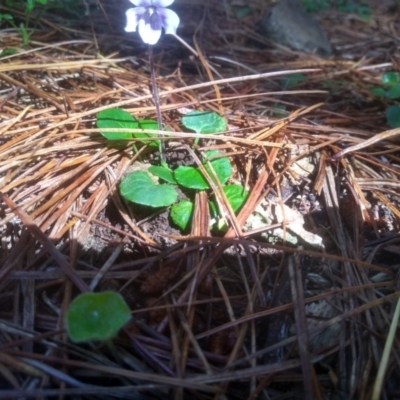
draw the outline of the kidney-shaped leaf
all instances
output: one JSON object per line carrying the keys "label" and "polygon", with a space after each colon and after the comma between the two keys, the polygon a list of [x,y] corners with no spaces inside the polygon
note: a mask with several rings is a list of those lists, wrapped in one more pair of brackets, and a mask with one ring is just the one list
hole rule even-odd
{"label": "kidney-shaped leaf", "polygon": [[[174,176],[177,182],[182,186],[192,189],[202,190],[209,189],[210,187],[206,179],[201,172],[199,168],[193,167],[183,166],[179,166],[174,172]],[[221,157],[223,158],[216,159],[210,162],[221,184],[225,184],[232,174],[232,167],[229,158],[225,157]],[[210,168],[206,163],[205,168],[211,177],[214,177],[214,173],[212,173]],[[209,158],[219,152],[207,152],[206,154]]]}
{"label": "kidney-shaped leaf", "polygon": [[[232,174],[232,166],[229,159],[230,158],[224,157],[211,161],[211,164],[221,184],[225,184],[231,176]],[[209,167],[206,163],[205,168],[211,177],[215,176],[214,175],[211,171],[210,167]]]}
{"label": "kidney-shaped leaf", "polygon": [[392,128],[396,128],[400,127],[400,107],[396,105],[391,105],[386,111],[386,115],[388,123]]}
{"label": "kidney-shaped leaf", "polygon": [[400,97],[400,85],[396,84],[395,84],[388,90],[387,97],[390,99],[399,99]]}
{"label": "kidney-shaped leaf", "polygon": [[386,85],[391,86],[398,84],[399,84],[399,74],[396,72],[388,72],[384,74],[383,75],[381,79],[382,84]]}
{"label": "kidney-shaped leaf", "polygon": [[307,79],[306,76],[300,73],[293,73],[295,74],[290,74],[282,76],[281,79],[281,85],[286,88],[291,88],[306,80]]}
{"label": "kidney-shaped leaf", "polygon": [[[137,129],[139,128],[139,124],[137,120],[130,114],[122,109],[116,108],[105,110],[97,114],[97,119],[96,124],[99,129],[106,128]],[[115,140],[132,139],[133,134],[128,132],[113,132],[109,131],[107,132],[100,132],[106,139],[111,140]]]}
{"label": "kidney-shaped leaf", "polygon": [[190,225],[194,207],[194,205],[191,201],[183,200],[178,203],[174,204],[171,208],[170,216],[173,222],[182,230],[186,230]]}
{"label": "kidney-shaped leaf", "polygon": [[228,185],[224,187],[223,188],[224,192],[230,205],[231,206],[233,211],[236,212],[242,207],[246,200],[248,196],[249,192],[244,190],[243,186],[237,185]]}
{"label": "kidney-shaped leaf", "polygon": [[151,166],[148,170],[149,172],[158,177],[169,183],[175,184],[177,183],[174,177],[173,173],[169,168],[161,166]]}
{"label": "kidney-shaped leaf", "polygon": [[386,97],[387,95],[386,90],[383,88],[377,87],[373,87],[375,88],[371,88],[370,91],[373,95],[381,97]]}
{"label": "kidney-shaped leaf", "polygon": [[192,189],[202,190],[210,188],[205,178],[199,170],[198,168],[187,166],[179,166],[174,172],[174,176],[179,185]]}
{"label": "kidney-shaped leaf", "polygon": [[122,297],[117,293],[109,291],[98,293],[84,293],[75,298],[71,303],[67,312],[67,329],[69,337],[75,342],[81,342],[95,340],[100,340],[102,341],[110,339],[117,335],[118,331],[128,322],[131,316],[129,308]]}
{"label": "kidney-shaped leaf", "polygon": [[[139,127],[140,129],[147,130],[158,130],[159,128],[158,126],[158,122],[154,120],[144,119],[138,121]],[[134,133],[133,135],[134,137],[140,139],[153,138],[157,139],[157,135],[151,133],[143,132],[144,133],[138,132],[140,133]],[[150,141],[148,140],[143,140],[143,143],[148,145],[152,147],[158,147],[159,140]]]}
{"label": "kidney-shaped leaf", "polygon": [[194,131],[197,133],[206,134],[218,133],[226,131],[227,127],[226,121],[220,116],[217,113],[209,111],[196,111],[198,110],[187,113],[182,119],[182,122],[185,127]]}
{"label": "kidney-shaped leaf", "polygon": [[141,171],[136,171],[126,176],[120,183],[120,194],[126,199],[134,203],[152,207],[166,207],[176,202],[178,195],[174,187],[167,185],[159,185],[153,182],[153,181],[147,172]]}

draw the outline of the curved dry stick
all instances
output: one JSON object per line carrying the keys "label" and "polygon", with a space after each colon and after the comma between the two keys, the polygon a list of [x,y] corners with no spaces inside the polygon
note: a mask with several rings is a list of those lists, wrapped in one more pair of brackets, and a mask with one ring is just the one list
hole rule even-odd
{"label": "curved dry stick", "polygon": [[395,128],[397,129],[388,130],[374,136],[367,140],[355,145],[342,150],[331,157],[332,160],[337,160],[345,155],[345,154],[353,152],[362,149],[380,141],[399,135],[400,135],[400,128]]}

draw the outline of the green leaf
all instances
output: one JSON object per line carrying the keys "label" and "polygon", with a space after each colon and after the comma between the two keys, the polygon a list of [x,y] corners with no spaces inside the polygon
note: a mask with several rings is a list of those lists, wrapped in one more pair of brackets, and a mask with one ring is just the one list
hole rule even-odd
{"label": "green leaf", "polygon": [[396,105],[391,105],[386,111],[386,115],[388,123],[392,128],[396,128],[400,127],[400,107]]}
{"label": "green leaf", "polygon": [[129,321],[131,317],[130,310],[122,297],[117,293],[109,291],[98,293],[84,293],[75,298],[71,303],[67,312],[67,328],[68,334],[72,341],[77,342],[82,342],[94,340],[100,340],[102,341],[110,339],[117,335],[118,331]]}
{"label": "green leaf", "polygon": [[210,216],[212,218],[217,218],[219,214],[218,213],[218,208],[214,201],[210,201],[208,202],[209,206]]}
{"label": "green leaf", "polygon": [[198,110],[187,113],[182,119],[182,123],[185,127],[194,131],[197,133],[206,134],[218,133],[223,132],[227,130],[227,125],[225,120],[220,116],[214,112],[208,111],[196,111]]}
{"label": "green leaf", "polygon": [[348,82],[343,80],[324,80],[326,81],[322,81],[322,87],[325,89],[329,90],[331,94],[335,94],[339,92],[340,90],[344,89],[348,86]]}
{"label": "green leaf", "polygon": [[174,172],[174,176],[179,185],[192,189],[202,190],[210,188],[206,180],[198,168],[187,166],[179,166]]}
{"label": "green leaf", "polygon": [[387,94],[385,89],[379,87],[375,87],[370,89],[370,93],[376,96],[383,97],[385,97],[386,99]]}
{"label": "green leaf", "polygon": [[390,99],[399,99],[400,97],[400,85],[396,84],[392,86],[387,93],[387,97]]}
{"label": "green leaf", "polygon": [[168,168],[160,166],[151,166],[148,170],[149,172],[158,177],[169,183],[173,184],[177,183],[175,179],[172,171]]}
{"label": "green leaf", "polygon": [[34,6],[34,0],[27,0],[27,3],[25,12],[27,12],[27,13],[31,11],[32,11],[32,10]]}
{"label": "green leaf", "polygon": [[244,190],[243,186],[239,185],[228,185],[224,187],[223,188],[224,192],[230,205],[235,213],[242,207],[246,200],[249,194],[249,192]]}
{"label": "green leaf", "polygon": [[190,201],[186,200],[183,200],[178,203],[173,205],[171,208],[170,216],[174,224],[178,226],[181,230],[185,231],[190,225],[194,208],[194,204]]}
{"label": "green leaf", "polygon": [[15,48],[6,48],[2,51],[0,51],[0,58],[3,57],[4,57],[15,54],[19,51]]}
{"label": "green leaf", "polygon": [[141,171],[136,171],[126,176],[120,183],[120,194],[126,199],[134,203],[152,207],[166,207],[176,202],[178,195],[174,187],[169,185],[159,185],[153,182],[153,181],[147,172]]}
{"label": "green leaf", "polygon": [[275,103],[276,104],[272,104],[271,109],[272,107],[273,112],[272,116],[276,118],[284,118],[288,116],[287,107],[287,106],[283,104]]}
{"label": "green leaf", "polygon": [[252,8],[247,6],[246,7],[242,7],[238,9],[237,9],[236,13],[236,17],[239,19],[243,19],[249,15],[250,15],[254,12]]}
{"label": "green leaf", "polygon": [[[225,184],[231,176],[232,174],[232,167],[229,158],[225,157],[224,157],[210,162],[221,184]],[[205,165],[205,168],[211,177],[213,178],[214,174],[211,171],[210,167],[207,165]],[[215,179],[212,180],[216,183]]]}
{"label": "green leaf", "polygon": [[9,14],[5,13],[0,13],[0,23],[3,20],[11,21],[13,20],[13,16]]}
{"label": "green leaf", "polygon": [[383,85],[391,86],[399,84],[399,74],[395,72],[388,72],[382,75],[381,81]]}
{"label": "green leaf", "polygon": [[[157,130],[159,129],[157,121],[147,119],[143,119],[138,121],[139,125],[139,128],[145,130]],[[134,137],[139,139],[146,138],[157,138],[157,135],[150,133],[142,132],[144,133],[134,133],[133,135]],[[149,142],[151,141],[146,140],[142,142],[152,147],[158,147],[159,140]]]}
{"label": "green leaf", "polygon": [[303,4],[306,11],[311,12],[317,12],[321,10],[329,9],[330,6],[329,1],[330,0],[303,0]]}
{"label": "green leaf", "polygon": [[[98,113],[97,118],[96,124],[99,129],[106,128],[139,129],[139,124],[137,120],[130,114],[122,109],[116,108],[105,110]],[[100,132],[106,139],[111,140],[121,140],[132,139],[133,137],[132,133],[126,132],[112,132]]]}
{"label": "green leaf", "polygon": [[[239,185],[228,185],[223,187],[224,192],[231,207],[236,214],[244,204],[248,197],[249,192],[244,190],[243,186]],[[218,221],[217,226],[218,230],[223,230],[226,226],[224,220],[219,218],[218,208],[215,200],[209,202],[210,214],[212,218],[217,218]]]}
{"label": "green leaf", "polygon": [[346,2],[346,1],[342,4],[338,6],[338,10],[342,12],[353,13],[357,14],[362,18],[367,21],[370,19],[371,10],[369,6],[365,4],[358,4],[355,2]]}
{"label": "green leaf", "polygon": [[300,83],[306,80],[306,76],[303,74],[299,73],[295,73],[293,74],[282,76],[280,81],[282,86],[286,88],[290,88],[296,86]]}
{"label": "green leaf", "polygon": [[[192,189],[202,190],[209,189],[210,187],[206,179],[201,172],[199,168],[193,167],[183,166],[179,166],[174,172],[174,176],[179,185]],[[229,158],[225,157],[217,159],[210,162],[221,184],[225,184],[232,174],[232,167]],[[211,171],[210,167],[204,162],[205,168],[211,177],[213,178],[214,174]],[[212,151],[214,152],[206,152],[207,157],[211,157],[219,152]],[[217,181],[214,179],[215,183]]]}

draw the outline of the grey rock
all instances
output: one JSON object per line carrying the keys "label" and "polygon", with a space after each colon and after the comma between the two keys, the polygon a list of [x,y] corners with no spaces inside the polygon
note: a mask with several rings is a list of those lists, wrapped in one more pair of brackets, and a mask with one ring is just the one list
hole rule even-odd
{"label": "grey rock", "polygon": [[270,41],[290,47],[296,50],[308,53],[315,52],[322,56],[330,56],[332,51],[331,45],[326,34],[318,24],[306,11],[299,0],[281,0],[277,5],[272,8],[270,12],[265,15],[258,28],[258,32],[266,37]]}

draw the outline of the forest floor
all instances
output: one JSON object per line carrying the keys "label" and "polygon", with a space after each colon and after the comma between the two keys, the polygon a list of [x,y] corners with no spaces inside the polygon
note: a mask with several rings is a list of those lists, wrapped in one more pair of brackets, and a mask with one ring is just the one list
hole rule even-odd
{"label": "forest floor", "polygon": [[[400,309],[400,107],[400,7],[398,2],[343,2],[353,7],[321,9],[312,14],[327,34],[333,50],[328,58],[270,43],[255,30],[271,1],[225,2],[206,0],[195,6],[191,0],[178,1],[171,6],[180,16],[179,38],[165,34],[153,48],[162,115],[169,137],[152,132],[165,141],[167,163],[173,170],[183,165],[199,167],[210,149],[227,158],[232,169],[227,183],[242,186],[248,195],[235,214],[219,182],[202,191],[178,189],[179,197],[193,203],[192,223],[182,231],[171,221],[170,208],[152,208],[126,201],[119,190],[120,181],[133,171],[160,164],[160,152],[138,140],[107,140],[96,125],[98,113],[121,107],[137,119],[157,119],[152,97],[148,50],[137,33],[124,33],[127,2],[101,0],[92,8],[34,9],[30,18],[25,43],[21,31],[3,21],[0,30],[0,398],[71,398],[200,399],[400,399],[399,319]],[[65,319],[71,301],[83,291],[120,292],[133,316],[112,341],[75,343],[68,337]],[[187,130],[181,117],[195,110],[219,114],[227,123],[225,131],[208,136]],[[0,12],[11,14],[19,27],[25,12],[1,5]],[[218,199],[220,213],[209,209],[209,200]]]}

